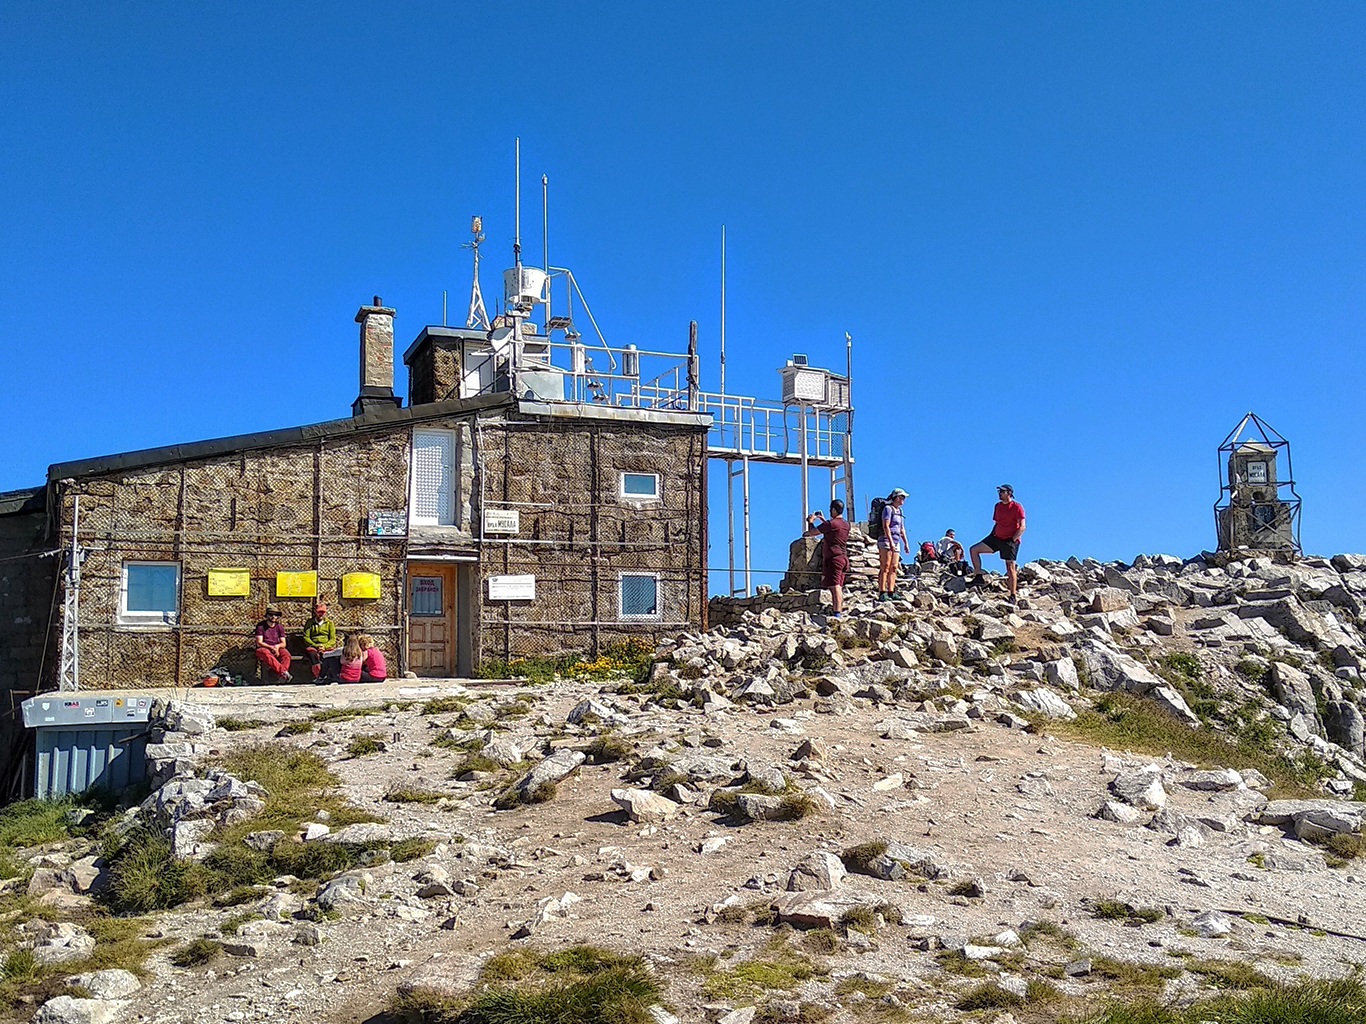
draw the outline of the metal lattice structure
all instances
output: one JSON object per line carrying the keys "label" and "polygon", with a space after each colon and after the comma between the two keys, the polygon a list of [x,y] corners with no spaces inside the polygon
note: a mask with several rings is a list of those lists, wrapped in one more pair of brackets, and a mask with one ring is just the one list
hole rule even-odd
{"label": "metal lattice structure", "polygon": [[1248,412],[1219,447],[1217,456],[1220,481],[1220,495],[1213,508],[1219,551],[1277,551],[1302,554],[1300,538],[1301,501],[1293,476],[1289,441],[1252,412]]}

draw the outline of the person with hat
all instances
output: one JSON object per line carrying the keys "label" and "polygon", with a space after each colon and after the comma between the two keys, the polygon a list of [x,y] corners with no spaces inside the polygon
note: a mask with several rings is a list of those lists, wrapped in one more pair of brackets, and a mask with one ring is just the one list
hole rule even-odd
{"label": "person with hat", "polygon": [[880,563],[878,588],[880,601],[891,600],[895,595],[896,585],[900,567],[900,557],[903,550],[907,555],[911,551],[907,537],[902,508],[909,493],[898,487],[891,491],[882,509],[882,530],[877,542]]}
{"label": "person with hat", "polygon": [[258,660],[271,672],[275,674],[279,682],[288,683],[293,679],[289,671],[291,657],[286,647],[286,632],[281,623],[281,614],[279,608],[272,605],[267,607],[264,620],[257,625],[255,632],[256,648],[255,653]]}
{"label": "person with hat", "polygon": [[337,645],[337,640],[335,624],[327,618],[328,606],[320,601],[315,605],[313,617],[303,630],[303,639],[306,646],[306,653],[309,660],[313,679],[318,680],[322,671],[323,659],[330,654]]}
{"label": "person with hat", "polygon": [[1024,508],[1014,499],[1013,487],[1007,483],[998,486],[998,501],[993,511],[994,526],[992,531],[980,542],[972,546],[970,550],[975,575],[974,584],[981,587],[986,583],[981,566],[981,554],[992,552],[1000,554],[1006,566],[1009,595],[1012,603],[1017,600],[1018,579],[1016,565],[1020,541],[1026,525]]}

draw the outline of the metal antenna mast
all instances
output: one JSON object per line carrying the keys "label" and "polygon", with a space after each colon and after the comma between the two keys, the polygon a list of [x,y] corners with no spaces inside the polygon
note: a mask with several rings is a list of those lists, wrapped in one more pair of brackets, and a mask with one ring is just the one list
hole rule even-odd
{"label": "metal antenna mast", "polygon": [[467,319],[466,328],[480,327],[486,331],[492,329],[481,292],[479,267],[481,258],[479,247],[485,237],[482,228],[482,218],[474,215],[471,224],[472,241],[463,243],[461,247],[471,250],[473,254],[473,278],[471,296]]}
{"label": "metal antenna mast", "polygon": [[59,691],[75,691],[79,689],[79,599],[80,569],[84,556],[84,551],[78,547],[79,511],[79,495],[74,500],[71,550],[66,571],[66,582],[63,613],[63,626],[59,681]]}

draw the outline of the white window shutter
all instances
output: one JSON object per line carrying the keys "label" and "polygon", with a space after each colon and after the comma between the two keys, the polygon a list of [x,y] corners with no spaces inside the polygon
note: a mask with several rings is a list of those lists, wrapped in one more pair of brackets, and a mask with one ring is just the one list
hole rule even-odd
{"label": "white window shutter", "polygon": [[412,488],[410,518],[413,523],[421,525],[454,525],[453,477],[454,473],[454,436],[448,431],[416,431],[413,438],[412,461]]}

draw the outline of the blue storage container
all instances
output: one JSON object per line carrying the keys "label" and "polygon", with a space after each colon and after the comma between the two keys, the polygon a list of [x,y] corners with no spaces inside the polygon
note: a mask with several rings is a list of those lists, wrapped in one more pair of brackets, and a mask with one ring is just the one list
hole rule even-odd
{"label": "blue storage container", "polygon": [[120,790],[142,780],[146,774],[145,753],[151,698],[112,693],[80,693],[54,692],[27,699],[21,704],[25,726],[35,729],[35,796],[40,799],[55,799],[97,788]]}

